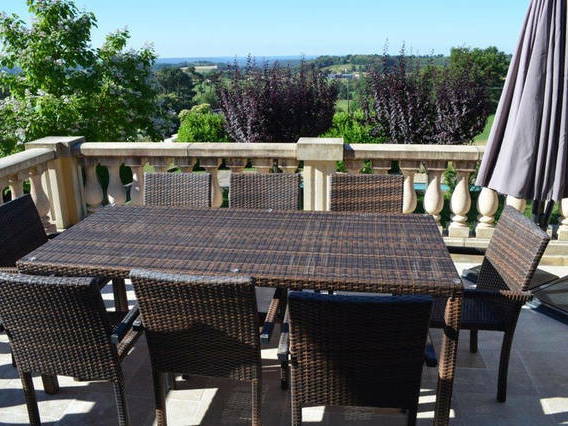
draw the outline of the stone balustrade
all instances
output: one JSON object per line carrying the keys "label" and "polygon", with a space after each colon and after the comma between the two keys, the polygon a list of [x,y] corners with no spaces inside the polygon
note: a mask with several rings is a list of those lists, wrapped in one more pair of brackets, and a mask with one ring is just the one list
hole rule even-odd
{"label": "stone balustrade", "polygon": [[[476,189],[476,196],[472,197],[471,179],[483,155],[484,147],[471,146],[344,144],[342,139],[326,138],[302,138],[296,143],[217,143],[85,142],[83,138],[71,137],[50,137],[26,144],[26,151],[0,159],[0,188],[10,187],[12,197],[21,195],[24,190],[23,182],[27,180],[45,225],[62,229],[75,223],[104,204],[143,203],[144,173],[149,170],[164,171],[177,168],[184,173],[192,173],[196,164],[212,175],[212,207],[219,208],[224,200],[219,176],[229,172],[242,172],[249,164],[254,168],[248,172],[267,173],[276,171],[287,173],[301,172],[303,176],[305,210],[327,210],[329,206],[329,175],[336,172],[337,162],[343,160],[348,173],[357,174],[365,167],[378,174],[397,172],[404,175],[404,190],[403,213],[422,211],[434,216],[449,245],[484,247],[494,230],[501,197],[494,191],[487,188]],[[553,232],[556,242],[568,254],[568,198],[560,204],[561,217]],[[121,179],[120,167],[129,167],[132,173],[132,182],[126,187]],[[108,187],[102,188],[97,171],[100,165],[108,170]],[[526,201],[508,197],[503,201],[521,211],[526,207]],[[446,170],[452,170],[454,190],[449,194],[446,180]],[[450,208],[451,217],[448,223],[442,220],[444,205]],[[472,210],[475,206],[477,217],[473,217]]]}

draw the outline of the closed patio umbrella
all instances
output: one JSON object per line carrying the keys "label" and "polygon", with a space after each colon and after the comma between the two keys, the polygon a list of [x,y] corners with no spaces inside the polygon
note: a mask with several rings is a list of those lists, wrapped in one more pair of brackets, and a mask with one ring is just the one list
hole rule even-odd
{"label": "closed patio umbrella", "polygon": [[[566,38],[566,30],[568,8],[566,0],[532,0],[515,54],[512,60],[493,126],[478,175],[476,184],[519,198],[535,200],[537,208],[542,209],[542,201],[557,201],[568,197],[568,143],[566,139],[568,126],[568,60]],[[553,202],[549,202],[546,210],[550,213]]]}

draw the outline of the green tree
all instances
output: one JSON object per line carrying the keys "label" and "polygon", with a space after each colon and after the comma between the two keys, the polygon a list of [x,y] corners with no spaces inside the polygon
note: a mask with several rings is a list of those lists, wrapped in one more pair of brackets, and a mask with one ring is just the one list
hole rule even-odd
{"label": "green tree", "polygon": [[489,89],[490,93],[490,102],[493,110],[496,109],[499,99],[507,74],[511,56],[495,47],[489,47],[485,49],[460,47],[451,49],[449,68],[462,72],[468,72],[475,76],[478,82]]}
{"label": "green tree", "polygon": [[177,67],[161,68],[156,73],[156,77],[160,85],[161,98],[165,100],[166,106],[177,114],[184,109],[189,109],[193,105],[194,87],[194,82],[190,72],[185,71]]}
{"label": "green tree", "polygon": [[150,139],[161,140],[172,131],[171,117],[161,105],[157,97],[159,88],[152,71],[156,56],[152,48],[146,47],[139,50],[126,50],[129,32],[123,29],[109,34],[100,49],[91,47],[91,31],[96,25],[96,17],[91,13],[79,10],[72,0],[28,0],[27,5],[34,18],[30,27],[16,15],[0,14],[0,70],[0,88],[10,94],[0,101],[0,154],[5,155],[16,150],[18,144],[48,135],[60,134],[85,136],[90,141]]}

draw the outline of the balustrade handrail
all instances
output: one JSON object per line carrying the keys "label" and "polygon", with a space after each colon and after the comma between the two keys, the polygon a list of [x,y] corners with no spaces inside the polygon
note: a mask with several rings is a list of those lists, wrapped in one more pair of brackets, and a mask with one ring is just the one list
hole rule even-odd
{"label": "balustrade handrail", "polygon": [[10,177],[19,173],[27,171],[32,168],[46,163],[56,157],[56,155],[54,151],[47,148],[37,148],[29,150],[23,151],[6,157],[0,158],[0,179]]}
{"label": "balustrade handrail", "polygon": [[[218,172],[222,163],[233,172],[242,172],[250,161],[257,173],[270,173],[277,166],[283,173],[295,173],[303,163],[304,208],[308,210],[325,210],[329,208],[329,175],[336,172],[336,162],[342,160],[349,173],[356,174],[369,165],[374,173],[388,173],[394,160],[405,178],[403,211],[408,214],[417,210],[418,194],[414,184],[415,175],[424,172],[427,178],[422,207],[425,212],[433,216],[448,240],[453,244],[476,246],[485,244],[494,230],[499,203],[499,193],[484,187],[477,197],[477,210],[479,214],[474,224],[470,223],[472,204],[470,177],[483,157],[485,146],[466,145],[344,144],[342,138],[302,138],[296,143],[236,143],[218,142],[196,143],[162,142],[87,142],[81,137],[48,137],[26,144],[26,151],[0,159],[0,190],[9,186],[13,197],[23,194],[23,183],[29,180],[34,198],[45,224],[65,229],[99,207],[105,199],[114,204],[121,204],[127,201],[127,193],[120,176],[120,169],[124,164],[132,170],[133,181],[129,188],[130,203],[142,203],[145,166],[150,164],[155,171],[164,171],[176,166],[183,172],[191,172],[198,160],[200,166],[212,175],[212,207],[220,207],[223,199]],[[451,164],[457,178],[450,199],[451,220],[447,228],[443,230],[440,221],[445,199],[442,177]],[[568,248],[568,198],[560,204],[561,219],[554,235]],[[108,168],[109,181],[105,188],[100,185],[97,168],[101,166]],[[520,210],[524,209],[527,201],[508,197],[506,203]]]}

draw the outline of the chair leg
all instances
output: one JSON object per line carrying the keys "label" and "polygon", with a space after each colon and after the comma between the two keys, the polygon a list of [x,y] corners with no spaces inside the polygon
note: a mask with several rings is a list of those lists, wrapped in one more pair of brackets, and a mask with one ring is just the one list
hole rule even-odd
{"label": "chair leg", "polygon": [[113,387],[118,418],[118,424],[121,426],[128,426],[130,423],[128,410],[127,403],[124,386],[122,379],[117,382],[113,382]]}
{"label": "chair leg", "polygon": [[176,390],[176,374],[174,373],[169,373],[167,374],[168,378],[168,385],[170,390]]}
{"label": "chair leg", "polygon": [[26,372],[18,371],[19,373],[22,384],[30,424],[35,426],[41,424],[37,402],[31,374]]}
{"label": "chair leg", "polygon": [[42,375],[41,377],[42,379],[44,390],[47,394],[55,394],[60,391],[59,390],[59,385],[57,376],[53,375]]}
{"label": "chair leg", "polygon": [[473,353],[477,353],[478,351],[478,330],[470,330],[470,352]]}
{"label": "chair leg", "polygon": [[288,361],[281,361],[280,379],[281,383],[281,390],[285,390],[289,388],[289,365]]}
{"label": "chair leg", "polygon": [[155,418],[158,426],[167,426],[167,421],[165,407],[165,397],[164,380],[163,373],[153,368],[152,367],[153,385],[154,389],[155,409]]}
{"label": "chair leg", "polygon": [[121,278],[112,279],[113,293],[115,305],[115,312],[128,312],[128,302],[126,292],[125,280]]}
{"label": "chair leg", "polygon": [[497,398],[498,402],[506,402],[507,384],[508,368],[514,333],[513,331],[507,331],[504,335],[502,345],[500,357],[499,371],[498,378],[498,385]]}
{"label": "chair leg", "polygon": [[252,380],[251,386],[252,396],[252,426],[261,426],[262,424],[261,416],[262,398],[262,389],[261,380],[257,379]]}
{"label": "chair leg", "polygon": [[414,426],[416,425],[417,417],[417,411],[418,411],[417,407],[412,407],[414,408],[408,409],[407,416],[407,425],[410,426]]}
{"label": "chair leg", "polygon": [[296,399],[295,399],[293,393],[291,396],[291,422],[292,426],[301,426],[302,422],[302,407]]}

